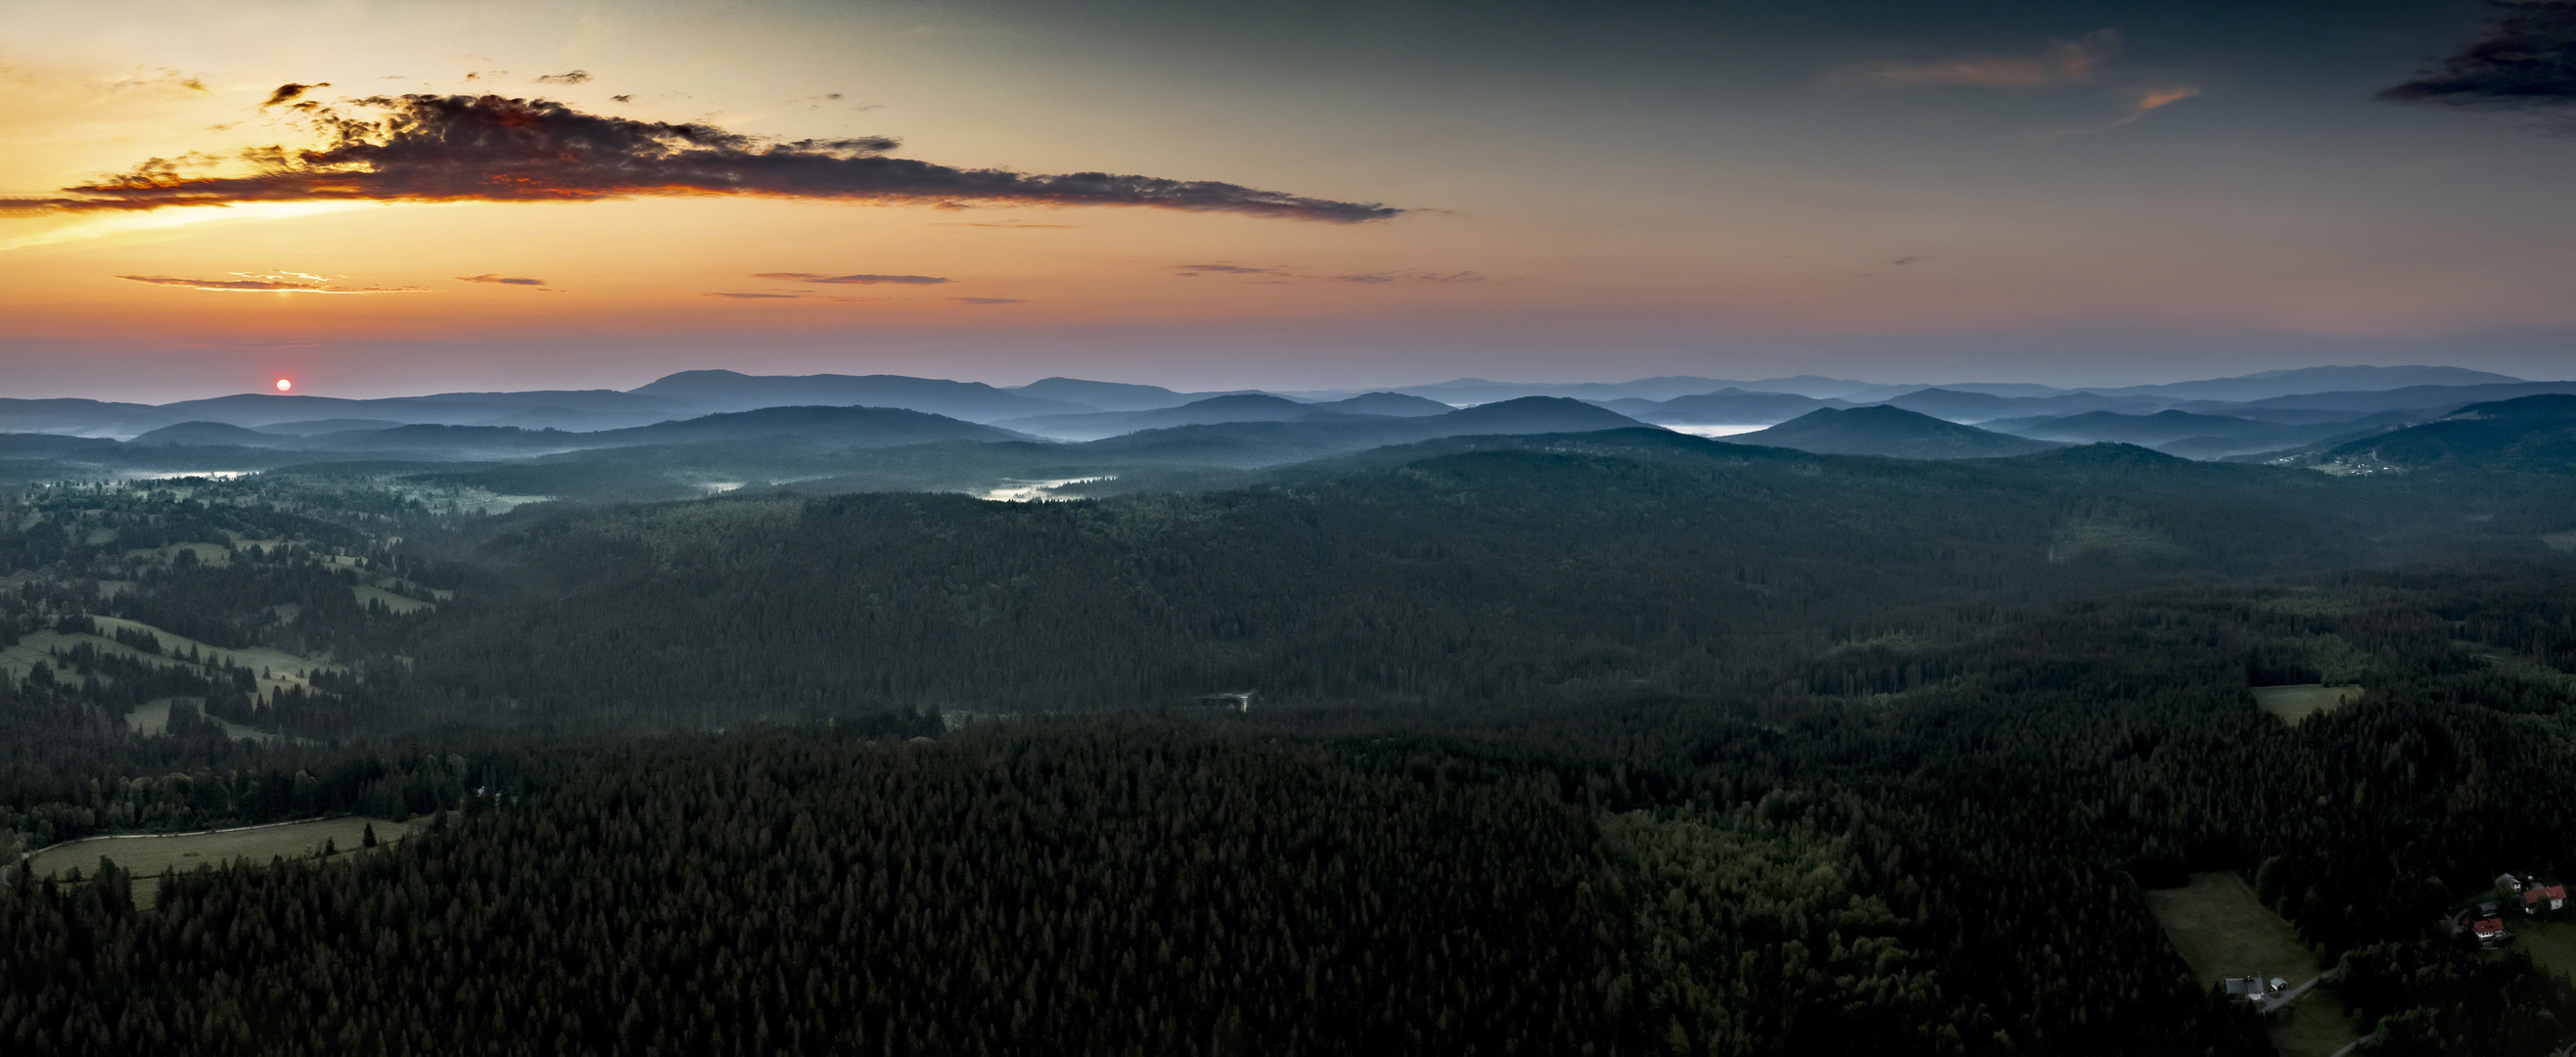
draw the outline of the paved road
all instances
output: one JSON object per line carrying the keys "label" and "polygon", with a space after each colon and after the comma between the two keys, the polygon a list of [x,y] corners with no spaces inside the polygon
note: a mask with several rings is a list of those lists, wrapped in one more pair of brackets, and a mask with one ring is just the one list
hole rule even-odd
{"label": "paved road", "polygon": [[2338,965],[2305,982],[2286,990],[2279,995],[2268,999],[2260,1005],[2259,1012],[2266,1014],[2272,1013],[2298,998],[2318,983],[2333,978],[2339,974],[2342,966]]}

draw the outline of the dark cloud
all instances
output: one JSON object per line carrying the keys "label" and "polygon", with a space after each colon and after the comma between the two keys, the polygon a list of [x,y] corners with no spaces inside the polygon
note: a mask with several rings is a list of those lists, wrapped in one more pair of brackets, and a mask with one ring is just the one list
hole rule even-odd
{"label": "dark cloud", "polygon": [[[480,96],[411,94],[354,101],[382,115],[356,118],[325,108],[311,112],[327,141],[313,150],[271,148],[246,155],[259,169],[248,175],[196,175],[156,158],[123,175],[66,189],[63,197],[10,200],[12,211],[100,211],[301,200],[452,201],[574,201],[654,195],[736,195],[932,205],[984,202],[1030,205],[1124,205],[1354,223],[1396,216],[1401,210],[1380,205],[1302,197],[1226,183],[1092,172],[1041,176],[994,169],[962,169],[883,155],[899,143],[883,137],[778,141],[737,134],[708,124],[646,122],[583,113],[552,101]],[[293,98],[310,86],[280,88],[271,103]]]}
{"label": "dark cloud", "polygon": [[612,101],[623,103],[630,102],[633,97],[630,93],[611,96]]}
{"label": "dark cloud", "polygon": [[755,273],[752,278],[832,284],[850,284],[861,285],[884,284],[920,285],[944,284],[950,282],[949,278],[909,275],[851,274],[834,276],[815,273],[774,272],[770,273]]}
{"label": "dark cloud", "polygon": [[266,101],[260,104],[263,109],[297,100],[310,90],[330,86],[328,82],[310,84],[290,83],[278,87]]}
{"label": "dark cloud", "polygon": [[2576,0],[2498,0],[2504,12],[2481,38],[2443,62],[2439,69],[2379,93],[2378,98],[2391,101],[2514,108],[2576,103]]}
{"label": "dark cloud", "polygon": [[118,275],[117,278],[143,283],[202,290],[334,294],[369,294],[425,292],[419,287],[349,287],[336,285],[324,277],[297,273],[253,276],[242,273],[233,273],[239,277],[230,279],[200,279],[162,276]]}
{"label": "dark cloud", "polygon": [[584,83],[592,79],[592,75],[586,71],[577,69],[565,73],[539,76],[534,79],[537,83],[567,84],[567,85]]}
{"label": "dark cloud", "polygon": [[545,279],[518,277],[507,277],[491,273],[481,275],[452,277],[458,281],[505,285],[542,287],[546,285]]}
{"label": "dark cloud", "polygon": [[1912,255],[1899,258],[1889,262],[1895,265],[1907,265],[1927,259],[1929,259],[1930,255]]}
{"label": "dark cloud", "polygon": [[992,297],[957,297],[949,299],[957,303],[972,305],[1001,305],[1025,303],[1024,299]]}

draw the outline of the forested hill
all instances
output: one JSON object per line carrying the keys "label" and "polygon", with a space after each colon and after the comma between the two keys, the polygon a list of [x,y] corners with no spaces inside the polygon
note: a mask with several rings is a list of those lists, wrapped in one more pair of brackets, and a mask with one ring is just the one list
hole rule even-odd
{"label": "forested hill", "polygon": [[1444,441],[1244,490],[1035,505],[994,504],[950,495],[769,496],[587,511],[533,511],[490,522],[491,538],[464,558],[488,584],[423,627],[414,665],[381,674],[400,700],[488,719],[621,716],[684,725],[866,706],[1024,710],[1162,704],[1250,686],[1277,700],[1477,701],[1501,695],[1588,695],[1637,685],[1699,691],[1743,677],[1745,656],[1816,646],[1833,626],[1908,607],[1966,600],[2027,601],[2181,574],[2251,576],[2483,553],[2539,555],[2552,495],[2509,483],[2426,502],[2410,482],[2198,463],[2108,444],[2010,460],[1938,463],[1819,456],[1640,432]]}
{"label": "forested hill", "polygon": [[[1950,463],[1829,456],[1638,430],[1435,440],[1281,471],[1247,487],[1035,505],[926,494],[748,495],[683,503],[440,515],[453,494],[297,477],[42,487],[0,499],[0,851],[111,832],[201,830],[349,812],[412,829],[402,844],[299,860],[187,861],[135,883],[120,840],[68,870],[0,861],[0,1040],[19,1053],[1227,1053],[1262,1046],[1307,1053],[2255,1057],[2275,1027],[2209,986],[2224,971],[2160,929],[2150,892],[2213,876],[2296,926],[2286,957],[2336,971],[2300,1039],[2373,1037],[2376,1057],[2548,1052],[2570,1036],[2576,1001],[2538,919],[2527,951],[2490,952],[2446,929],[2504,871],[2576,873],[2576,646],[2576,480],[2469,470],[2352,476],[2188,461],[2116,444]],[[2321,710],[2279,715],[2255,692],[2332,690]]]}

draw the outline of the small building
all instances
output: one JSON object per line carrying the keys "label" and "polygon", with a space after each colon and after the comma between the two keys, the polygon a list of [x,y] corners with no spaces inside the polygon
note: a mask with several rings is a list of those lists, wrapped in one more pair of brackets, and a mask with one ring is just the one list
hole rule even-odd
{"label": "small building", "polygon": [[2542,885],[2534,880],[2522,893],[2523,910],[2527,914],[2536,914],[2543,910],[2556,911],[2563,909],[2566,902],[2566,889],[2564,885]]}
{"label": "small building", "polygon": [[2486,904],[2481,906],[2470,926],[2471,933],[2483,944],[2493,945],[2507,941],[2510,937],[2494,904]]}
{"label": "small building", "polygon": [[2228,977],[2222,981],[2222,993],[2231,998],[2241,997],[2248,1001],[2259,1002],[2266,1000],[2269,996],[2269,989],[2262,978],[2254,976]]}

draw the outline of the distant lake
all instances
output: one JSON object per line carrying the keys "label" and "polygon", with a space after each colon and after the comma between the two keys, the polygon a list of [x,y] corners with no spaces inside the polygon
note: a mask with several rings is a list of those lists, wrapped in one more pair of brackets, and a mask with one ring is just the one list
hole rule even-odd
{"label": "distant lake", "polygon": [[1716,425],[1700,424],[1674,425],[1667,424],[1664,428],[1696,436],[1712,438],[1730,436],[1758,431],[1769,428],[1768,424],[1720,424]]}

